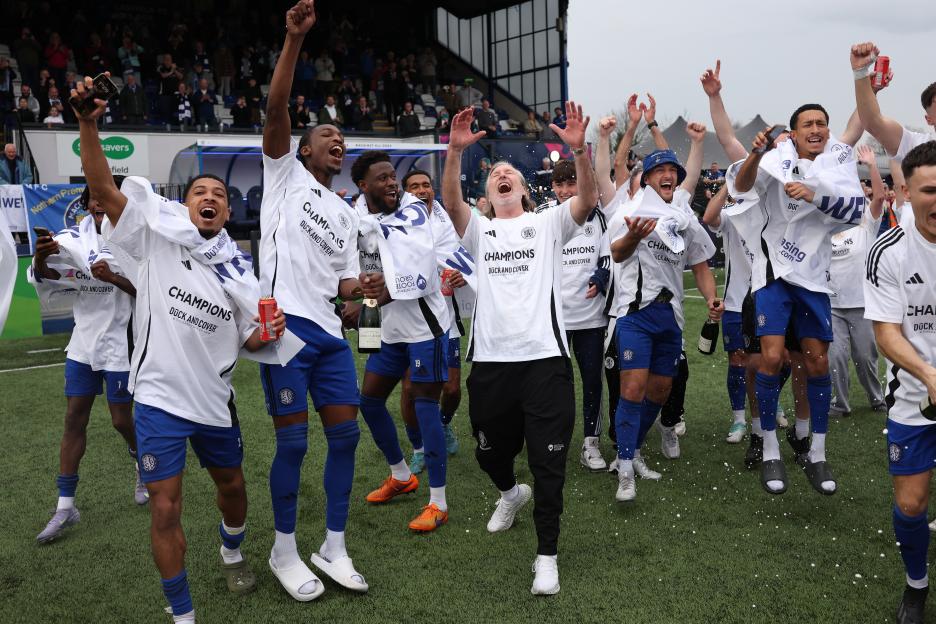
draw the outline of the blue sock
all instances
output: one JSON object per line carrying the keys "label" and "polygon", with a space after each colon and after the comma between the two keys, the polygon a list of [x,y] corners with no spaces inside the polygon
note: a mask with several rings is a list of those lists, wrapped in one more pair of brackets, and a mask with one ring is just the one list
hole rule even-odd
{"label": "blue sock", "polygon": [[448,426],[452,421],[455,415],[456,410],[452,410],[451,414],[447,414],[443,411],[441,411],[441,421],[443,425]]}
{"label": "blue sock", "polygon": [[727,385],[728,393],[732,410],[745,410],[746,385],[746,370],[744,366],[729,366],[727,376]]}
{"label": "blue sock", "polygon": [[224,524],[222,521],[219,525],[219,531],[224,547],[230,550],[235,550],[239,548],[244,539],[247,531],[245,530],[238,534],[232,535],[225,531]]}
{"label": "blue sock", "polygon": [[382,451],[389,466],[396,464],[403,460],[403,454],[398,439],[396,427],[387,409],[385,400],[373,398],[362,394],[360,398],[360,410],[364,419],[370,430],[377,447]]}
{"label": "blue sock", "polygon": [[426,464],[429,476],[429,487],[442,487],[446,485],[447,455],[444,433],[440,417],[439,402],[435,400],[418,396],[415,400],[415,409],[420,428],[424,432],[425,454]]}
{"label": "blue sock", "polygon": [[894,531],[904,563],[907,575],[910,579],[921,580],[927,576],[927,555],[930,536],[927,521],[927,510],[916,516],[905,516],[895,504],[893,510],[893,523]]}
{"label": "blue sock", "polygon": [[59,496],[64,497],[75,497],[76,490],[79,479],[78,473],[67,475],[61,474],[57,476],[56,483],[59,490]]}
{"label": "blue sock", "polygon": [[661,405],[650,401],[645,398],[641,405],[640,419],[640,423],[637,440],[637,449],[642,448],[643,443],[648,432],[659,414],[662,407]]}
{"label": "blue sock", "polygon": [[423,442],[422,433],[419,427],[412,427],[409,425],[405,425],[406,434],[414,450],[423,447]]}
{"label": "blue sock", "polygon": [[275,430],[276,440],[276,450],[270,471],[269,478],[275,529],[282,533],[295,533],[298,493],[302,463],[307,450],[308,423],[299,423],[283,427]]}
{"label": "blue sock", "polygon": [[755,378],[755,394],[757,398],[760,415],[761,426],[764,431],[772,431],[776,430],[776,414],[780,390],[780,375],[769,375],[757,372]]}
{"label": "blue sock", "polygon": [[617,436],[618,458],[625,460],[632,460],[637,447],[640,426],[641,404],[627,400],[622,397],[618,401],[615,418],[615,425]]}
{"label": "blue sock", "polygon": [[177,576],[169,579],[161,579],[164,594],[172,610],[172,614],[176,616],[185,614],[193,610],[193,606],[188,584],[186,572],[184,568]]}
{"label": "blue sock", "polygon": [[807,378],[807,397],[810,410],[812,429],[812,433],[826,434],[828,429],[828,415],[831,403],[831,379],[828,374],[821,376]]}
{"label": "blue sock", "polygon": [[342,533],[346,526],[355,465],[355,452],[360,436],[360,430],[356,419],[324,428],[328,449],[324,469],[323,479],[326,496],[326,529]]}

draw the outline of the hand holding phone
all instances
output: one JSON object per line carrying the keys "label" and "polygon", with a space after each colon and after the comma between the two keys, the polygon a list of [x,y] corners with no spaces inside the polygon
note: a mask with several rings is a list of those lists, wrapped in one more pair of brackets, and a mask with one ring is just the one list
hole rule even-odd
{"label": "hand holding phone", "polygon": [[[97,75],[93,80],[89,95],[79,92],[73,93],[69,100],[69,102],[81,116],[87,116],[94,112],[96,108],[95,100],[98,99],[107,101],[115,96],[119,91],[116,85],[111,79],[108,72]],[[87,91],[87,84],[84,89]]]}
{"label": "hand holding phone", "polygon": [[758,147],[754,147],[752,151],[755,153],[765,153],[774,147],[777,139],[788,130],[782,124],[778,124],[771,127],[766,134],[766,143],[762,146]]}
{"label": "hand holding phone", "polygon": [[37,237],[51,237],[52,235],[50,231],[46,228],[41,226],[35,226],[32,228]]}

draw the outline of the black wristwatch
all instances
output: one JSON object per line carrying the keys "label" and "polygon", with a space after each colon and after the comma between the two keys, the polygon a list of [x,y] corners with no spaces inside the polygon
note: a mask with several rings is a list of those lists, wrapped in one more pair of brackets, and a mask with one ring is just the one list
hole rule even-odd
{"label": "black wristwatch", "polygon": [[653,129],[651,128],[656,127],[659,125],[657,121],[655,120],[648,123],[647,126],[648,129]]}

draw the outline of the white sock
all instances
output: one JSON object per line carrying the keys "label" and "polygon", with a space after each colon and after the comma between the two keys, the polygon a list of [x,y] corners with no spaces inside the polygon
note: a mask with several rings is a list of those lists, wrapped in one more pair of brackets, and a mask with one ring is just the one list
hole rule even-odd
{"label": "white sock", "polygon": [[447,511],[446,495],[445,493],[446,487],[442,486],[440,487],[430,487],[430,504],[434,504],[442,511]]}
{"label": "white sock", "polygon": [[408,481],[412,475],[405,460],[401,460],[401,461],[390,466],[392,477],[399,481]]}
{"label": "white sock", "polygon": [[637,460],[641,458],[641,453],[640,449],[636,449],[638,450],[635,450],[633,460]]}
{"label": "white sock", "polygon": [[[775,430],[763,432],[764,443],[763,450],[763,461],[776,460],[780,460],[779,442]],[[770,490],[778,491],[783,488],[783,482],[779,480],[769,480],[766,485]]]}
{"label": "white sock", "polygon": [[809,436],[810,424],[809,419],[796,419],[795,424],[795,435],[798,440],[803,439]]}
{"label": "white sock", "polygon": [[745,424],[746,418],[745,412],[744,408],[739,410],[733,410],[733,420],[734,424]]}
{"label": "white sock", "polygon": [[413,449],[414,453],[424,453],[424,447],[420,446],[422,447],[415,448]]}
{"label": "white sock", "polygon": [[58,499],[57,510],[72,509],[74,506],[74,497],[64,497],[60,496]]}
{"label": "white sock", "polygon": [[[633,460],[622,459],[619,463],[618,469],[620,474],[625,473],[633,477],[634,472],[633,467]],[[635,453],[635,458],[639,456]]]}
{"label": "white sock", "polygon": [[344,531],[338,531],[326,530],[325,540],[320,548],[319,553],[331,562],[347,556],[345,541],[345,535]]}
{"label": "white sock", "polygon": [[181,615],[173,615],[173,622],[177,624],[181,623],[186,624],[194,624],[195,620],[195,613],[193,608],[193,610]]}
{"label": "white sock", "polygon": [[813,434],[809,452],[809,461],[813,463],[821,461],[825,461],[825,444],[826,434],[821,434],[817,433]]}
{"label": "white sock", "polygon": [[[235,549],[228,549],[222,542],[221,551],[221,555],[224,563],[229,564],[237,563],[244,560],[239,547]],[[244,533],[247,525],[243,525],[239,527],[228,527],[222,518],[222,526],[225,532],[230,535],[238,535]]]}
{"label": "white sock", "polygon": [[501,491],[501,497],[505,502],[510,503],[514,502],[519,496],[519,488],[516,483],[510,490],[505,491]]}
{"label": "white sock", "polygon": [[928,588],[928,575],[926,575],[921,579],[911,579],[907,574],[906,579],[907,585],[912,588],[919,589],[924,589]]}
{"label": "white sock", "polygon": [[271,555],[275,565],[279,568],[284,567],[290,567],[295,561],[301,561],[296,544],[295,533],[283,533],[275,530],[275,541]]}
{"label": "white sock", "polygon": [[752,417],[751,423],[752,425],[752,433],[757,435],[763,437],[763,431],[761,425],[761,421],[760,417]]}

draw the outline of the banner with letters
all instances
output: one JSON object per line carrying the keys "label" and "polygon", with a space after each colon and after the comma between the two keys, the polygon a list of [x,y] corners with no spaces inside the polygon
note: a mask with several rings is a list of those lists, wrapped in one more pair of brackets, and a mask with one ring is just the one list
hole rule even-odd
{"label": "banner with letters", "polygon": [[[134,133],[122,134],[101,133],[100,142],[112,174],[146,176],[150,175],[148,137],[143,134]],[[80,159],[79,134],[75,132],[56,132],[56,146],[59,176],[84,176]]]}
{"label": "banner with letters", "polygon": [[28,229],[28,220],[26,212],[23,188],[21,185],[0,185],[0,207],[11,232],[26,232]]}
{"label": "banner with letters", "polygon": [[24,185],[23,189],[30,236],[30,248],[34,249],[36,235],[31,228],[37,226],[44,227],[54,234],[61,230],[78,224],[81,220],[87,214],[80,200],[85,185]]}

